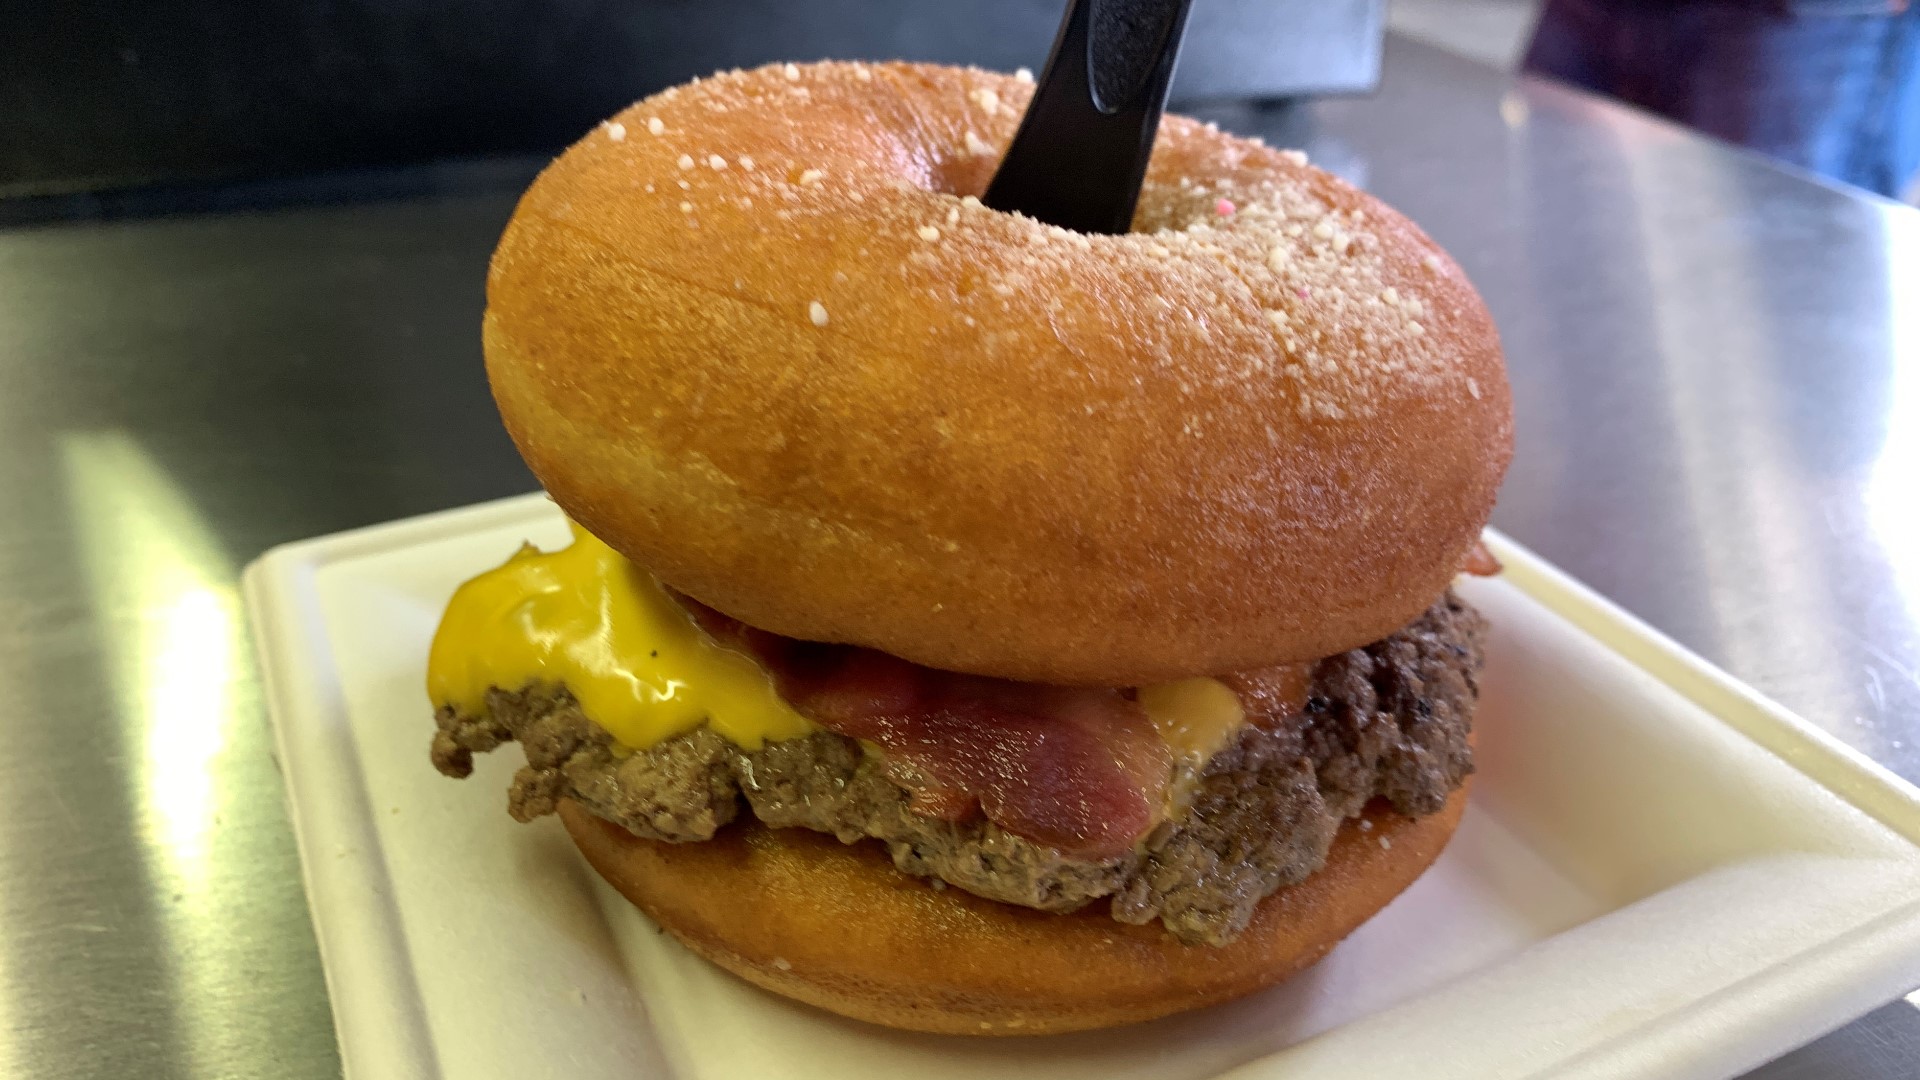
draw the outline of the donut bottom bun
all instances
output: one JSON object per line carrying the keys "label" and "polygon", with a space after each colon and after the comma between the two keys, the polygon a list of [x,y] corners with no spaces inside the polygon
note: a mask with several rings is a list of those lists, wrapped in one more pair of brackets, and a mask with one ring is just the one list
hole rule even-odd
{"label": "donut bottom bun", "polygon": [[1180,944],[1159,926],[1116,923],[1101,902],[1069,914],[1047,913],[992,901],[900,873],[876,842],[850,845],[805,829],[774,830],[752,821],[731,825],[708,842],[676,844],[644,840],[566,800],[558,814],[589,863],[615,888],[693,952],[761,988],[852,1018],[895,1028],[943,1034],[1040,1035],[1130,1024],[1240,998],[1309,966],[1406,888],[1438,857],[1457,825],[1468,795],[1463,786],[1437,814],[1410,819],[1378,801],[1341,827],[1324,867],[1301,884],[1281,889],[1261,902],[1248,929],[1224,947]]}

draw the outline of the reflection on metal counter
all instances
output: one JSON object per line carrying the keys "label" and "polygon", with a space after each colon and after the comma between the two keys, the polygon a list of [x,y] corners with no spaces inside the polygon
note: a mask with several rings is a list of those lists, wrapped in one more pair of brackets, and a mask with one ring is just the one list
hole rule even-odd
{"label": "reflection on metal counter", "polygon": [[107,678],[122,721],[115,756],[129,772],[128,794],[150,889],[169,898],[153,920],[167,957],[187,959],[167,966],[167,991],[192,1031],[218,1045],[226,1028],[219,992],[227,971],[244,970],[248,959],[222,923],[216,874],[246,871],[219,849],[223,791],[218,782],[222,757],[248,709],[235,695],[252,693],[234,579],[238,567],[179,483],[124,430],[63,432],[54,444],[64,469],[71,525],[94,620],[108,642]]}
{"label": "reflection on metal counter", "polygon": [[[527,490],[532,483],[497,424],[480,370],[477,334],[485,260],[533,161],[524,161],[486,193],[269,213],[37,227],[0,233],[0,671],[7,754],[0,758],[0,1077],[338,1077],[340,1069],[250,656],[235,650],[233,570],[273,543]],[[1225,124],[1306,148],[1403,208],[1457,256],[1489,301],[1507,339],[1520,444],[1495,524],[1675,637],[1911,780],[1920,764],[1920,212],[1820,186],[1681,131],[1571,92],[1505,77],[1430,49],[1390,41],[1381,96],[1275,112],[1240,106],[1208,110]],[[1761,1070],[1764,1077],[1904,1078],[1920,1055],[1920,1014],[1900,1003]]]}

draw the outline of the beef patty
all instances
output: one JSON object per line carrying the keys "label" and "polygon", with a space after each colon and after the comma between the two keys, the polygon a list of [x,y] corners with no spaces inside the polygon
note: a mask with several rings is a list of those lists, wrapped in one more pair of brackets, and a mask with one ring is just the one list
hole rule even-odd
{"label": "beef patty", "polygon": [[1275,716],[1251,680],[1225,679],[1240,692],[1251,721],[1182,786],[1188,796],[1126,856],[1077,861],[980,819],[957,823],[916,814],[873,752],[851,739],[824,731],[746,751],[702,726],[643,751],[628,751],[585,717],[564,687],[540,685],[490,691],[484,718],[439,709],[431,759],[446,776],[467,777],[474,753],[519,740],[528,759],[510,786],[509,813],[524,822],[549,813],[566,797],[643,837],[680,843],[707,840],[745,807],[770,827],[810,827],[850,843],[871,837],[885,843],[900,870],[993,899],[1049,911],[1071,911],[1105,896],[1115,920],[1143,924],[1157,918],[1177,938],[1192,943],[1225,944],[1244,928],[1261,898],[1318,870],[1340,823],[1377,797],[1410,816],[1436,812],[1472,770],[1468,733],[1477,692],[1485,620],[1450,592],[1406,628],[1376,643],[1323,660],[1315,668],[1304,711]]}

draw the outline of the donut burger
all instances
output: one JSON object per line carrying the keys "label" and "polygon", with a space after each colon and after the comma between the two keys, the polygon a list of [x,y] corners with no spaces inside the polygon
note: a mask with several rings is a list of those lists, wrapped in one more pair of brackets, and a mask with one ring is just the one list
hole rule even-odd
{"label": "donut burger", "polygon": [[762,987],[855,1018],[934,1033],[1034,1034],[1123,1024],[1242,996],[1313,962],[1416,878],[1446,844],[1464,806],[1483,623],[1450,589],[1456,573],[1488,569],[1477,541],[1511,451],[1509,390],[1491,317],[1457,266],[1412,222],[1288,152],[1171,115],[1163,122],[1130,234],[1085,236],[979,202],[1031,92],[1031,79],[935,65],[822,63],[723,74],[649,97],[606,122],[548,167],[521,200],[491,262],[483,350],[499,412],[528,465],[574,525],[571,547],[521,551],[455,593],[432,645],[433,763],[447,776],[468,776],[475,754],[515,740],[526,753],[508,801],[520,821],[555,812],[598,873],[694,952]]}

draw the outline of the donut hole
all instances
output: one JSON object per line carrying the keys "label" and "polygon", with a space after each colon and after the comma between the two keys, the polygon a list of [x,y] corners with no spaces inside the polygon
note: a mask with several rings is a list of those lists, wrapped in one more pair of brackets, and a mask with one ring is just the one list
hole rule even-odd
{"label": "donut hole", "polygon": [[1143,185],[1130,232],[1136,234],[1148,234],[1162,232],[1188,232],[1201,225],[1211,226],[1214,217],[1211,207],[1212,199],[1207,194],[1149,180]]}
{"label": "donut hole", "polygon": [[[1209,194],[1149,180],[1143,184],[1134,217],[1126,235],[1141,236],[1161,232],[1188,232],[1200,226],[1210,227],[1218,220],[1213,208],[1215,198]],[[959,154],[929,154],[921,159],[922,168],[907,170],[906,179],[915,186],[932,193],[961,197],[983,198],[1000,163],[1000,158]],[[1081,230],[1066,229],[1072,234]]]}
{"label": "donut hole", "polygon": [[932,153],[925,156],[926,168],[916,179],[924,189],[934,193],[962,197],[984,198],[985,193],[1000,162],[1000,158],[976,155]]}

